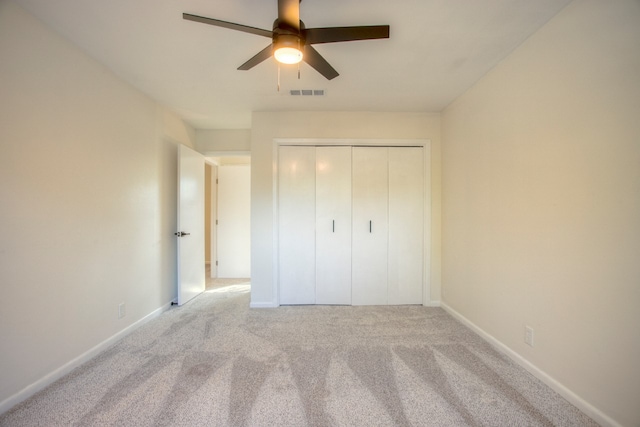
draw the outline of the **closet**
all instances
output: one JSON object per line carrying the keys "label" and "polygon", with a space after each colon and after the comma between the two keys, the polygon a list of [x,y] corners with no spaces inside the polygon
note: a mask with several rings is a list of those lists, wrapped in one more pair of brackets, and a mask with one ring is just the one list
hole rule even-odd
{"label": "closet", "polygon": [[421,304],[423,287],[424,205],[423,147],[280,146],[278,152],[278,271],[280,304],[329,304],[350,305]]}

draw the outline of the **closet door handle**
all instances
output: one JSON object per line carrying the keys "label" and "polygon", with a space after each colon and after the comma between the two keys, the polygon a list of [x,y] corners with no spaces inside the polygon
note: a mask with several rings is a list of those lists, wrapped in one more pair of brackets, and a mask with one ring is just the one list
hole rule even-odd
{"label": "closet door handle", "polygon": [[332,232],[335,233],[335,220],[332,220]]}
{"label": "closet door handle", "polygon": [[371,234],[372,230],[372,222],[370,219],[369,224],[369,231]]}

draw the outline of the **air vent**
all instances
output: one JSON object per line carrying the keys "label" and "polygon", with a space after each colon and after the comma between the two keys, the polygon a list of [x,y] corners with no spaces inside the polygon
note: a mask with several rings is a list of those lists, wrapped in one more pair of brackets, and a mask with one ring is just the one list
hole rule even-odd
{"label": "air vent", "polygon": [[325,90],[319,90],[303,89],[300,89],[296,90],[290,90],[290,95],[293,96],[325,96]]}

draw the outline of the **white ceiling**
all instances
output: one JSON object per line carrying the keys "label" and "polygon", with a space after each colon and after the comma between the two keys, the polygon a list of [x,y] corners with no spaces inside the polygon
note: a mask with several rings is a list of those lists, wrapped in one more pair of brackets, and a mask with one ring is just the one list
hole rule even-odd
{"label": "white ceiling", "polygon": [[[390,39],[314,45],[341,75],[329,82],[307,65],[301,65],[301,79],[297,80],[297,66],[282,67],[281,92],[277,92],[277,64],[269,59],[247,72],[235,69],[271,42],[267,38],[184,20],[181,13],[186,12],[270,30],[277,13],[277,0],[14,0],[20,5],[134,86],[180,115],[197,129],[251,128],[251,111],[376,111],[437,112],[442,110],[570,2],[565,0],[304,0],[301,4],[301,18],[308,28],[316,27],[390,24]],[[325,97],[291,97],[289,89],[325,89]]]}

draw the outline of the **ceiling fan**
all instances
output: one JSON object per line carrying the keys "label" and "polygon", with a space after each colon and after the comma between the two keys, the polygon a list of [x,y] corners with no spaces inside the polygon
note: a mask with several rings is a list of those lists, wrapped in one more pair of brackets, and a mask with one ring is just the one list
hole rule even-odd
{"label": "ceiling fan", "polygon": [[386,25],[318,28],[306,28],[299,15],[301,0],[278,0],[278,17],[274,22],[272,31],[190,14],[183,12],[183,19],[235,30],[267,37],[272,39],[272,43],[238,68],[238,70],[249,70],[273,55],[277,61],[287,64],[296,64],[303,60],[330,81],[340,74],[311,46],[315,44],[388,38],[390,27]]}

